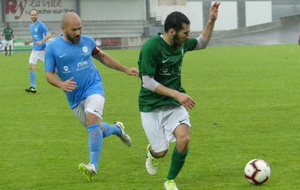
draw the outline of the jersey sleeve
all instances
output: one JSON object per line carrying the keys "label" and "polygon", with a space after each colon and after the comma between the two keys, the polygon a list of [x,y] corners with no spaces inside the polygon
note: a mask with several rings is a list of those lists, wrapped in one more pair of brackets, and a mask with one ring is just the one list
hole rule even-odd
{"label": "jersey sleeve", "polygon": [[145,43],[141,50],[139,62],[140,75],[143,76],[154,76],[157,70],[157,62],[159,56],[160,58],[159,51],[156,45],[152,43]]}
{"label": "jersey sleeve", "polygon": [[41,22],[41,27],[42,25],[41,29],[42,27],[42,32],[44,33],[48,33],[49,31],[47,27],[44,23]]}
{"label": "jersey sleeve", "polygon": [[50,46],[51,42],[50,41],[50,43],[47,47],[45,53],[45,71],[55,72],[56,65],[54,52],[51,45]]}
{"label": "jersey sleeve", "polygon": [[189,38],[186,42],[185,40],[185,52],[194,50],[196,47],[198,43],[197,39],[193,38],[190,39]]}

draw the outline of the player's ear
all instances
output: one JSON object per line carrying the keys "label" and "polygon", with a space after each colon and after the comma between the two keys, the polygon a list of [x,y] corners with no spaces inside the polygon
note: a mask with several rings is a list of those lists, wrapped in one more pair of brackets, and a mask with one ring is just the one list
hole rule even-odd
{"label": "player's ear", "polygon": [[65,27],[63,26],[61,26],[61,29],[64,33],[65,31]]}
{"label": "player's ear", "polygon": [[176,32],[172,27],[170,30],[169,28],[169,32],[173,38],[175,36]]}

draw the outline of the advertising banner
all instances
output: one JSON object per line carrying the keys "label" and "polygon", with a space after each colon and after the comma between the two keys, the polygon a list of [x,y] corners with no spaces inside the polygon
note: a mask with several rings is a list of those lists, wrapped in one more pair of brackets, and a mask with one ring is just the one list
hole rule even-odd
{"label": "advertising banner", "polygon": [[4,45],[2,41],[0,41],[0,50],[4,50]]}
{"label": "advertising banner", "polygon": [[118,49],[120,48],[122,44],[121,43],[121,38],[96,38],[98,39],[94,39],[96,43],[96,45],[102,49]]}
{"label": "advertising banner", "polygon": [[32,49],[32,47],[33,43],[31,43],[28,45],[24,45],[24,41],[27,40],[27,41],[30,39],[15,39],[14,43],[13,44],[13,49],[16,50],[28,50]]}
{"label": "advertising banner", "polygon": [[19,21],[30,21],[29,14],[29,13],[32,9],[36,9],[39,15],[39,19],[43,21],[54,21],[61,20],[61,17],[64,13],[69,12],[75,12],[76,10],[76,1],[74,0],[5,0],[5,6],[4,4],[5,14],[6,19],[8,22]]}
{"label": "advertising banner", "polygon": [[[28,45],[24,45],[24,41],[26,40],[30,40],[28,39],[15,39],[12,46],[12,50],[31,50],[32,48],[33,43],[31,43]],[[4,40],[0,41],[0,50],[4,50],[4,41],[2,41]]]}

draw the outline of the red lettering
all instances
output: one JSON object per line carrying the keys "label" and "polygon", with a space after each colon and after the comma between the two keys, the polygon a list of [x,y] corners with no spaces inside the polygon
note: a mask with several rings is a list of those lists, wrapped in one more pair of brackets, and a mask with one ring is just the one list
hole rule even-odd
{"label": "red lettering", "polygon": [[27,6],[36,7],[40,7],[40,1],[35,2],[35,0],[32,0],[30,4]]}
{"label": "red lettering", "polygon": [[14,14],[19,10],[20,10],[20,14],[21,15],[13,17],[16,19],[16,20],[20,18],[22,15],[25,9],[26,3],[27,5],[27,0],[20,1],[19,5],[17,1],[18,0],[7,0],[6,3],[6,14],[10,14],[8,13],[12,12],[10,13]]}
{"label": "red lettering", "polygon": [[10,12],[14,14],[16,13],[16,11],[17,1],[15,0],[7,0],[6,3],[6,14],[9,14]]}
{"label": "red lettering", "polygon": [[58,0],[49,0],[45,2],[44,2],[43,6],[54,7],[62,7],[61,2],[61,0],[56,1]]}
{"label": "red lettering", "polygon": [[107,39],[102,39],[102,44],[105,45],[121,45],[121,40],[119,39],[115,39],[105,38]]}

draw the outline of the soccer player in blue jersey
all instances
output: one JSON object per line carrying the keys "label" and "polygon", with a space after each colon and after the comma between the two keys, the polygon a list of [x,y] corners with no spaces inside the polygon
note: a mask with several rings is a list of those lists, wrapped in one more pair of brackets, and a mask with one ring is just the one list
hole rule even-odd
{"label": "soccer player in blue jersey", "polygon": [[196,38],[190,38],[190,20],[182,13],[177,11],[173,12],[167,16],[164,26],[164,32],[148,39],[143,45],[140,54],[138,62],[140,74],[142,80],[139,98],[139,106],[142,124],[147,137],[150,144],[147,147],[147,156],[145,164],[147,170],[150,175],[156,175],[158,159],[164,157],[167,153],[169,148],[169,144],[176,141],[176,145],[173,150],[169,170],[165,178],[164,186],[166,190],[178,190],[175,179],[180,172],[185,162],[186,156],[188,155],[190,136],[190,123],[188,109],[193,109],[195,105],[195,101],[189,96],[181,85],[181,79],[182,63],[184,55],[188,51],[205,49],[212,35],[214,25],[218,15],[218,8],[221,2],[215,2],[210,9],[210,17],[202,33]]}
{"label": "soccer player in blue jersey", "polygon": [[31,93],[35,93],[37,92],[36,87],[36,78],[35,65],[37,64],[38,60],[40,60],[44,62],[45,50],[46,46],[46,42],[50,37],[51,39],[51,34],[46,26],[43,22],[39,21],[38,20],[38,15],[37,10],[34,9],[30,11],[30,17],[32,21],[32,22],[29,26],[32,38],[32,39],[28,41],[24,41],[24,44],[27,45],[33,42],[33,47],[29,60],[29,75],[31,86],[27,89],[25,89],[26,92]]}
{"label": "soccer player in blue jersey", "polygon": [[65,93],[70,106],[79,120],[88,130],[88,142],[90,153],[90,162],[87,164],[79,163],[79,169],[87,176],[89,180],[94,180],[97,175],[99,161],[102,148],[103,139],[113,134],[118,136],[122,140],[124,144],[130,147],[132,142],[129,136],[125,133],[123,123],[117,122],[112,125],[101,121],[105,98],[102,80],[99,72],[93,62],[94,58],[108,67],[125,73],[129,75],[138,76],[139,72],[136,68],[127,68],[121,64],[109,55],[99,49],[98,48],[93,38],[87,36],[81,35],[82,25],[80,17],[76,13],[70,12],[63,15],[61,28],[64,34],[49,43],[46,49],[45,62],[46,79],[51,84],[62,89]]}

